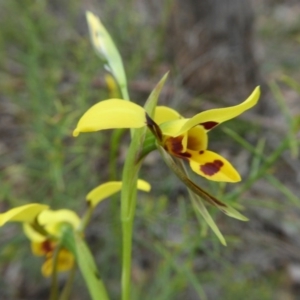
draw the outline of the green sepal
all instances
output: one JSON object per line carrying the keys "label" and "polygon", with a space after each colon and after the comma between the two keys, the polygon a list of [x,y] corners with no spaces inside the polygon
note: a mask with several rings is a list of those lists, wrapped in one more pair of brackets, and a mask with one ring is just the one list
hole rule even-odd
{"label": "green sepal", "polygon": [[158,99],[162,89],[168,76],[169,72],[167,72],[161,79],[152,91],[147,100],[144,106],[145,109],[148,114],[151,118],[153,118]]}

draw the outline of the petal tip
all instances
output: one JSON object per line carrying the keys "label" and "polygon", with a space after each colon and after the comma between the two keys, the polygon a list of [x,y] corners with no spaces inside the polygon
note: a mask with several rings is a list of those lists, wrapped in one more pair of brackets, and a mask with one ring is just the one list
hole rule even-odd
{"label": "petal tip", "polygon": [[76,128],[73,132],[73,137],[77,137],[79,135],[80,131]]}

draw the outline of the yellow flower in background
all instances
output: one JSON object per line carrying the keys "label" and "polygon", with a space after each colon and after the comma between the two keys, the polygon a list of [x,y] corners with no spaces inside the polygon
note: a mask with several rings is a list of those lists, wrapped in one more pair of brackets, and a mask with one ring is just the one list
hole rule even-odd
{"label": "yellow flower in background", "polygon": [[[73,266],[75,262],[75,258],[73,254],[60,243],[64,233],[64,230],[68,227],[82,235],[83,234],[82,221],[74,211],[66,209],[54,210],[50,210],[49,206],[35,203],[29,204],[17,207],[0,214],[0,227],[10,222],[19,222],[23,224],[23,230],[28,239],[31,241],[31,249],[33,254],[37,256],[43,256],[45,259],[41,269],[43,276],[48,277],[53,273],[54,267],[56,261],[56,268],[57,272],[69,271]],[[103,183],[89,192],[86,197],[87,201],[91,204],[92,210],[103,200],[120,191],[123,182],[117,181]],[[148,182],[139,179],[136,187],[140,190],[148,192],[151,188]]]}
{"label": "yellow flower in background", "polygon": [[82,132],[90,132],[107,129],[122,128],[140,128],[146,126],[150,129],[155,136],[158,143],[170,154],[174,156],[188,161],[192,170],[196,173],[210,180],[217,181],[232,182],[236,182],[241,180],[240,176],[233,166],[224,158],[218,154],[208,150],[208,137],[207,133],[221,123],[236,117],[252,107],[257,103],[260,95],[260,89],[258,86],[245,101],[238,105],[226,108],[214,109],[202,112],[197,114],[191,118],[184,118],[177,112],[170,108],[162,106],[157,106],[153,121],[142,107],[132,102],[124,101],[120,99],[111,99],[100,102],[93,106],[81,117],[73,134],[75,136]]}
{"label": "yellow flower in background", "polygon": [[[67,249],[60,245],[60,240],[65,226],[70,226],[75,232],[79,227],[81,221],[77,214],[70,210],[63,209],[59,210],[46,210],[40,213],[37,217],[36,223],[46,231],[42,233],[36,230],[35,224],[25,223],[23,225],[24,232],[31,242],[31,248],[34,255],[39,256],[44,256],[45,260],[41,270],[43,275],[47,277],[52,275],[54,268],[54,263],[56,260],[56,270],[59,272],[69,271],[73,267],[75,260],[73,254]],[[57,256],[54,260],[55,253],[57,250]]]}

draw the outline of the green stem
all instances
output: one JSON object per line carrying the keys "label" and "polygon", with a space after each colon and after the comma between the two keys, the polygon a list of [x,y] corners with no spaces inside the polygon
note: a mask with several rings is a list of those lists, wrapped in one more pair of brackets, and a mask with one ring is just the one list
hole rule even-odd
{"label": "green stem", "polygon": [[133,219],[129,220],[124,220],[122,224],[123,234],[123,243],[122,264],[122,299],[125,300],[129,300],[130,298],[131,275],[131,263],[132,259],[131,255],[132,247]]}
{"label": "green stem", "polygon": [[62,247],[58,244],[54,251],[53,256],[53,268],[51,276],[51,285],[50,300],[57,300],[58,298],[58,290],[57,273],[57,267],[58,255],[61,248]]}
{"label": "green stem", "polygon": [[120,141],[123,135],[125,130],[123,129],[117,129],[113,131],[110,142],[109,161],[109,176],[110,180],[117,180],[117,157],[119,149]]}
{"label": "green stem", "polygon": [[133,139],[128,152],[123,171],[123,186],[121,196],[121,209],[122,233],[122,279],[121,283],[122,291],[122,300],[130,300],[131,278],[131,258],[133,229],[134,219],[136,204],[137,182],[138,173],[140,168],[141,164],[136,162],[136,158],[138,157],[138,151],[140,143],[140,133],[143,132],[136,130]]}
{"label": "green stem", "polygon": [[59,300],[66,300],[70,298],[71,291],[75,276],[76,266],[76,264],[74,264],[71,270],[70,270],[68,278],[63,290],[59,298]]}
{"label": "green stem", "polygon": [[[130,300],[131,280],[131,263],[132,259],[131,257],[133,232],[134,218],[136,207],[137,182],[139,170],[141,166],[142,160],[140,155],[142,151],[147,129],[145,128],[131,130],[131,134],[132,140],[128,151],[123,170],[122,179],[123,183],[121,197],[121,215],[123,239],[122,240],[123,247],[122,248],[122,259],[123,257],[122,266],[122,300]],[[149,116],[153,116],[159,94],[167,77],[167,73],[156,86],[150,95],[145,105],[145,109]],[[126,98],[122,92],[124,99]]]}
{"label": "green stem", "polygon": [[84,230],[85,230],[87,226],[90,221],[94,208],[90,203],[88,203],[88,207],[83,216],[81,219],[82,220],[80,226],[81,227],[77,230],[80,232],[84,232]]}

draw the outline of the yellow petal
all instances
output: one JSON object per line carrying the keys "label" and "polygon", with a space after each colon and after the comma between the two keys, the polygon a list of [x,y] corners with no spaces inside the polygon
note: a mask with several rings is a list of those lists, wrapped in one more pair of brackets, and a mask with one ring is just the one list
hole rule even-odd
{"label": "yellow petal", "polygon": [[138,178],[137,184],[137,188],[142,191],[147,192],[149,192],[151,189],[151,185],[147,182],[143,180],[139,179]]}
{"label": "yellow petal", "polygon": [[219,155],[213,152],[205,150],[207,151],[198,151],[200,152],[192,151],[187,151],[192,155],[189,158],[190,166],[194,172],[208,179],[213,181],[230,182],[237,182],[241,180],[239,173],[235,169],[226,159]]}
{"label": "yellow petal", "polygon": [[165,106],[157,106],[155,110],[155,112],[154,121],[159,125],[162,123],[179,119],[181,118],[180,114],[176,111],[175,110]]}
{"label": "yellow petal", "polygon": [[14,208],[4,213],[0,213],[0,226],[3,226],[5,223],[13,221],[20,222],[32,222],[37,216],[39,214],[43,211],[47,209],[48,209],[49,206],[40,204],[30,203],[32,204],[29,204]]}
{"label": "yellow petal", "polygon": [[184,119],[173,120],[175,121],[170,121],[160,124],[160,127],[163,133],[163,135],[171,136],[172,137],[176,137],[180,135],[179,132],[181,132],[181,128],[189,121],[189,119],[183,118]]}
{"label": "yellow petal", "polygon": [[[74,256],[69,251],[65,249],[61,249],[58,254],[57,261],[57,265],[56,267],[58,272],[62,272],[67,271],[71,269],[74,263]],[[45,262],[42,267],[42,273],[44,277],[48,277],[52,274],[54,266],[53,267],[54,260],[53,262],[53,258],[51,255]]]}
{"label": "yellow petal", "polygon": [[62,210],[55,210],[57,211],[49,210],[45,211],[41,213],[38,217],[38,221],[41,226],[45,226],[45,229],[51,234],[58,236],[60,235],[60,227],[63,223],[67,223],[71,225],[74,229],[78,228],[78,227],[80,223],[80,219],[77,214],[73,211],[65,209],[60,209]]}
{"label": "yellow petal", "polygon": [[44,256],[49,255],[49,253],[53,252],[56,246],[55,242],[48,240],[46,240],[42,242],[33,242],[31,243],[31,247],[32,253],[36,256]]}
{"label": "yellow petal", "polygon": [[34,229],[30,224],[31,223],[23,223],[23,230],[28,239],[32,241],[32,242],[36,242],[40,243],[46,240],[46,237],[35,230]]}
{"label": "yellow petal", "polygon": [[257,86],[250,96],[242,103],[238,105],[230,107],[210,110],[202,112],[196,115],[190,119],[184,119],[188,121],[186,121],[181,128],[176,134],[176,136],[181,134],[187,131],[197,125],[201,124],[206,130],[210,130],[221,123],[231,119],[241,114],[252,107],[256,104],[259,98],[260,94],[260,88]]}
{"label": "yellow petal", "polygon": [[[86,197],[86,200],[90,202],[93,207],[94,207],[100,202],[114,194],[120,191],[122,187],[122,182],[120,181],[112,181],[100,185],[95,188],[88,193]],[[143,180],[139,179],[137,183],[137,187],[139,190],[146,191],[146,192],[150,191],[151,187],[149,183]]]}
{"label": "yellow petal", "polygon": [[140,106],[132,102],[119,99],[112,99],[108,100],[105,100],[98,103],[91,107],[81,118],[78,123],[76,128],[73,133],[73,136],[77,136],[81,132],[90,132],[107,129],[122,128],[138,128],[142,127],[146,125],[146,114],[144,109]]}
{"label": "yellow petal", "polygon": [[202,126],[196,126],[192,128],[188,131],[188,133],[187,148],[191,150],[198,151],[207,149],[208,141],[208,137],[206,132]]}

